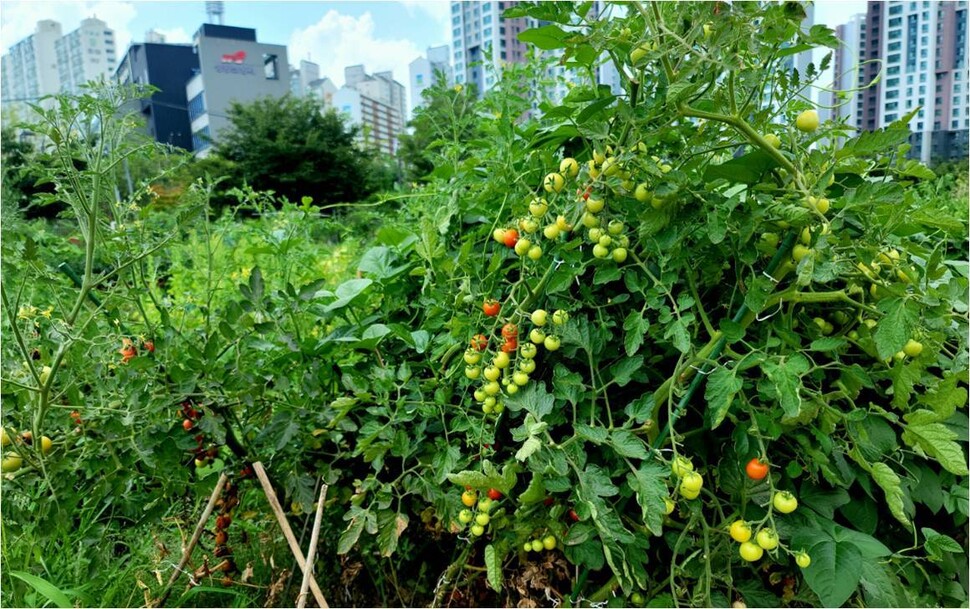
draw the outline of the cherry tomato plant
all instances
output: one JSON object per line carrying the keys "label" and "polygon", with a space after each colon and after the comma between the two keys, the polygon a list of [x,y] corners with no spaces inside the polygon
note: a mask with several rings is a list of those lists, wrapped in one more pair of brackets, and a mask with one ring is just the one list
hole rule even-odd
{"label": "cherry tomato plant", "polygon": [[[65,162],[54,180],[71,197],[85,248],[72,250],[80,287],[58,272],[52,235],[4,230],[3,342],[4,523],[18,533],[51,530],[44,547],[54,548],[80,515],[142,523],[176,541],[178,533],[166,518],[176,495],[203,503],[217,472],[229,472],[250,524],[224,502],[214,532],[221,565],[243,564],[240,526],[286,546],[247,488],[252,460],[264,463],[293,519],[308,524],[318,481],[330,485],[316,577],[339,600],[359,573],[357,605],[592,604],[628,599],[660,606],[940,605],[966,603],[967,220],[925,193],[935,175],[907,156],[911,114],[884,129],[860,134],[818,111],[810,95],[839,42],[825,25],[801,29],[804,7],[797,3],[629,3],[594,13],[590,3],[519,3],[505,13],[543,23],[518,35],[537,50],[528,65],[509,65],[481,100],[463,86],[434,85],[422,113],[434,113],[433,173],[403,196],[406,205],[359,219],[370,232],[357,251],[337,248],[322,262],[317,244],[356,235],[336,212],[243,189],[235,193],[254,221],[209,217],[204,183],[186,189],[186,205],[174,218],[113,197],[112,174],[93,156],[82,171],[72,161],[86,141],[46,128]],[[613,88],[578,79],[544,99],[535,79],[553,63],[580,75],[611,67],[619,77]],[[250,544],[260,590],[276,582],[259,544]],[[791,67],[792,53],[817,47],[825,52],[821,63],[800,72]],[[107,126],[117,107],[86,102],[59,107],[64,116],[98,107]],[[39,572],[38,552],[3,550]],[[119,136],[112,154],[105,167],[118,167],[125,149]],[[155,575],[139,574],[153,596]]]}

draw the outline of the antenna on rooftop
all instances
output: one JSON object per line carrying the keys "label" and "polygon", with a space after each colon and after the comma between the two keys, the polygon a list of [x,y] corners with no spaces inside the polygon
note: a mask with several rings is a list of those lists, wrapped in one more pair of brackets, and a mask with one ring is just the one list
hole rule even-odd
{"label": "antenna on rooftop", "polygon": [[205,2],[207,15],[209,23],[216,23],[223,26],[224,2],[220,0],[211,0]]}

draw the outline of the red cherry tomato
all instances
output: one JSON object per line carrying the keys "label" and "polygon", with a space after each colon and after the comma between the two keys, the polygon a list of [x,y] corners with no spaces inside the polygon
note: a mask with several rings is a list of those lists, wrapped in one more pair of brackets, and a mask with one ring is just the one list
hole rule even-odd
{"label": "red cherry tomato", "polygon": [[512,339],[518,337],[518,327],[514,324],[510,323],[506,323],[502,328],[501,332],[503,337],[507,339]]}
{"label": "red cherry tomato", "polygon": [[507,229],[504,234],[503,241],[506,246],[510,248],[514,247],[518,241],[519,237],[519,232],[515,229]]}
{"label": "red cherry tomato", "polygon": [[193,425],[192,421],[188,419],[183,420],[183,426],[184,430],[189,431],[192,429]]}
{"label": "red cherry tomato", "polygon": [[155,347],[153,341],[148,340],[143,343],[143,348],[150,353],[152,353],[155,351]]}
{"label": "red cherry tomato", "polygon": [[496,489],[492,488],[487,491],[488,497],[493,500],[498,500],[502,498],[502,493]]}
{"label": "red cherry tomato", "polygon": [[574,509],[570,509],[568,513],[570,519],[574,521],[574,522],[578,522],[580,520],[579,516]]}
{"label": "red cherry tomato", "polygon": [[509,339],[502,345],[501,350],[506,353],[511,354],[516,352],[518,348],[517,340],[513,339]]}
{"label": "red cherry tomato", "polygon": [[756,457],[749,461],[746,466],[746,472],[748,477],[754,480],[762,480],[767,476],[769,469],[769,465]]}
{"label": "red cherry tomato", "polygon": [[484,351],[486,348],[488,343],[488,339],[485,335],[481,334],[477,334],[471,339],[470,344],[472,348],[478,351]]}
{"label": "red cherry tomato", "polygon": [[486,316],[490,317],[494,317],[498,315],[500,309],[500,305],[497,300],[491,299],[486,299],[483,304],[483,311]]}

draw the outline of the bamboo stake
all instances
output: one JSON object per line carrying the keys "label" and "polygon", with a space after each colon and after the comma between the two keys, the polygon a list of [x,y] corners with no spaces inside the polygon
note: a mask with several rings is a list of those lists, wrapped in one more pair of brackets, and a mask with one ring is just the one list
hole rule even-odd
{"label": "bamboo stake", "polygon": [[193,535],[185,549],[178,565],[170,577],[158,601],[156,606],[162,606],[166,601],[171,591],[172,586],[182,572],[190,557],[204,530],[205,524],[213,511],[214,507],[220,496],[228,479],[227,474],[221,474],[205,508],[197,524]]}
{"label": "bamboo stake", "polygon": [[328,484],[323,484],[321,490],[314,521],[309,547],[307,551],[306,560],[307,566],[304,571],[304,575],[297,603],[297,609],[304,609],[306,604],[308,588],[312,576],[315,556],[317,547],[322,520],[323,507],[328,488]]}
{"label": "bamboo stake", "polygon": [[[252,466],[258,478],[270,505],[279,523],[285,538],[301,570],[306,573],[307,565],[301,549],[286,518],[285,514],[272,487],[261,462],[253,462]],[[315,579],[311,576],[308,584],[318,604],[323,609],[330,609]]]}

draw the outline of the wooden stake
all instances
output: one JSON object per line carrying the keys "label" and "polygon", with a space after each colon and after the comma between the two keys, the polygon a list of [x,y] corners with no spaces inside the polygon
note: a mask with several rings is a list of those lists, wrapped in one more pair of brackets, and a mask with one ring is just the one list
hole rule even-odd
{"label": "wooden stake", "polygon": [[304,575],[297,603],[297,609],[304,609],[306,604],[308,588],[312,575],[316,551],[322,520],[323,505],[325,501],[328,488],[328,484],[323,484],[320,493],[309,547],[307,551],[306,559],[307,567],[304,571]]}
{"label": "wooden stake", "polygon": [[221,494],[228,479],[226,474],[222,473],[197,524],[191,540],[185,548],[179,563],[170,577],[158,601],[156,606],[162,606],[167,599],[171,591],[172,586],[182,572],[189,559],[205,528],[205,525],[213,510],[215,505]]}
{"label": "wooden stake", "polygon": [[[301,570],[306,574],[307,570],[307,564],[300,547],[289,525],[284,512],[272,487],[261,462],[253,462],[252,466],[258,478],[270,505],[280,525],[285,538]],[[311,575],[309,581],[310,588],[320,608],[330,609],[315,579]]]}

